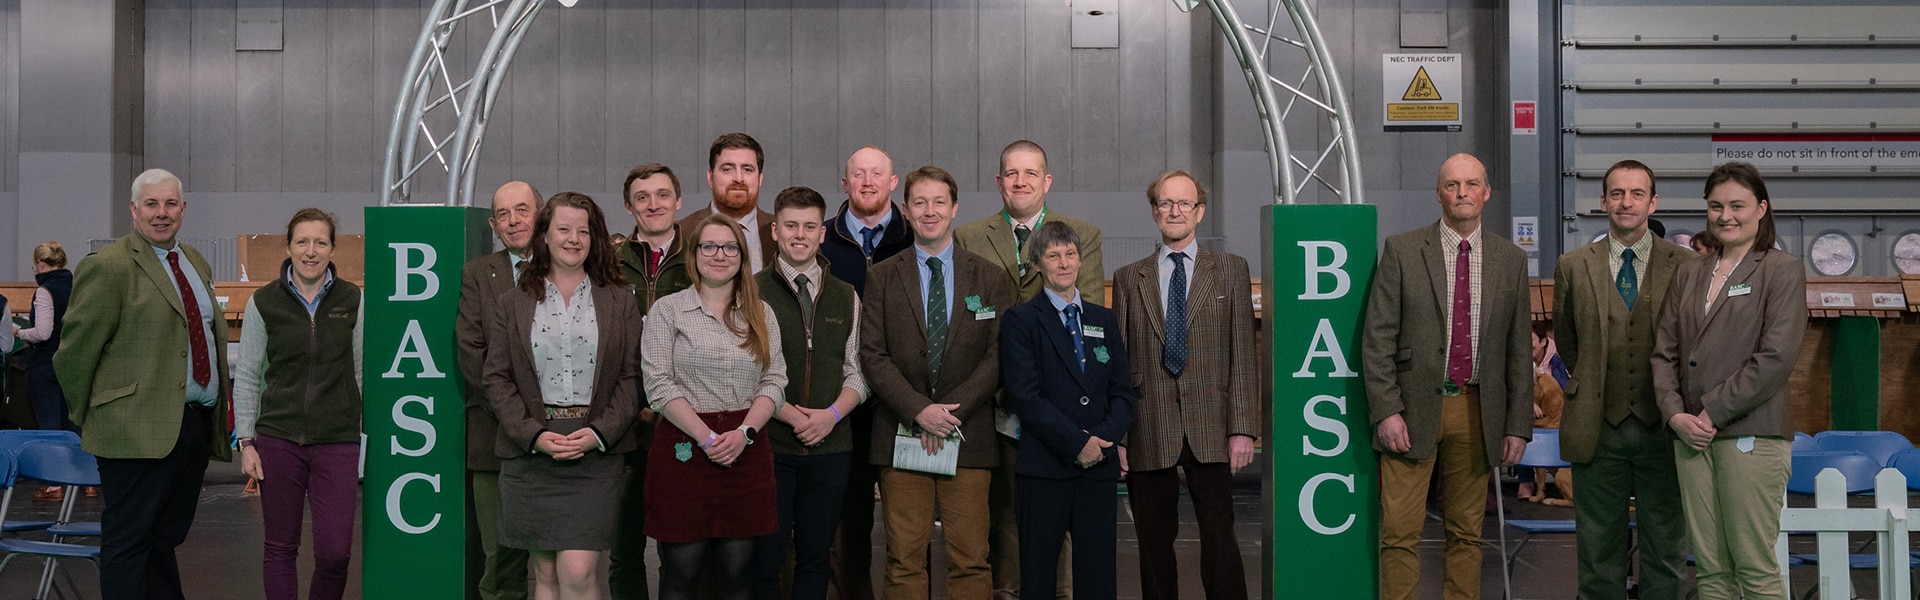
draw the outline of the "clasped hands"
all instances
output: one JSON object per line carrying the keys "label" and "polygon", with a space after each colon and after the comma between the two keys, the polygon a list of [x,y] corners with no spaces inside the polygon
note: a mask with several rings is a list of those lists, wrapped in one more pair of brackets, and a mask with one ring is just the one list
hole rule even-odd
{"label": "clasped hands", "polygon": [[1704,409],[1698,414],[1678,413],[1669,419],[1669,426],[1676,434],[1678,438],[1696,451],[1704,451],[1717,434],[1717,429],[1708,413]]}
{"label": "clasped hands", "polygon": [[597,439],[589,428],[583,427],[570,434],[565,435],[550,431],[544,431],[536,437],[535,450],[549,455],[557,460],[575,460],[583,457],[586,451],[597,447]]}

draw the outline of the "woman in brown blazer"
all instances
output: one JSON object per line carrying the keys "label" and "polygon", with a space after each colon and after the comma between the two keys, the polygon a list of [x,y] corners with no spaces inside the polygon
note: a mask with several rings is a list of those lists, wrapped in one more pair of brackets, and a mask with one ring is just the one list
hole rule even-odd
{"label": "woman in brown blazer", "polygon": [[637,443],[627,433],[638,415],[641,317],[618,268],[602,212],[588,196],[567,192],[550,198],[536,216],[531,258],[522,270],[516,289],[502,296],[489,323],[483,384],[500,424],[495,451],[501,459],[499,543],[529,551],[535,577],[535,599],[600,599],[602,586],[595,573],[602,554],[612,546],[624,461],[619,455],[634,450]]}
{"label": "woman in brown blazer", "polygon": [[1790,404],[1787,381],[1798,356],[1807,321],[1804,268],[1796,257],[1774,248],[1773,206],[1760,175],[1751,164],[1734,162],[1718,166],[1706,180],[1708,253],[1678,268],[1657,333],[1652,363],[1657,400],[1668,425],[1676,433],[1675,450],[1685,516],[1697,559],[1699,597],[1704,600],[1740,598],[1788,598],[1772,549],[1779,532],[1779,519],[1790,468]]}

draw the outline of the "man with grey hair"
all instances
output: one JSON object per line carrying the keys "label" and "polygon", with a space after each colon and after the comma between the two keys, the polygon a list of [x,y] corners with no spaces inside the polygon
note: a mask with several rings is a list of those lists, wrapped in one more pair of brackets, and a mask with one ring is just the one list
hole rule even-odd
{"label": "man with grey hair", "polygon": [[97,457],[103,497],[101,553],[98,568],[103,599],[184,598],[174,549],[187,538],[210,456],[229,461],[227,411],[230,392],[226,353],[227,325],[213,299],[212,270],[199,251],[176,240],[185,212],[181,180],[165,170],[151,169],[136,177],[129,206],[134,231],[88,256],[78,264],[55,367],[67,400],[72,421],[83,428],[82,447]]}

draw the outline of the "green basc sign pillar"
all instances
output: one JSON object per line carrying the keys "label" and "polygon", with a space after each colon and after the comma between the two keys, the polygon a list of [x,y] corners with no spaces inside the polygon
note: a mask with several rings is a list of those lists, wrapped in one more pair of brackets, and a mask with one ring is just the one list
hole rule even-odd
{"label": "green basc sign pillar", "polygon": [[465,597],[465,478],[464,385],[457,360],[454,335],[462,268],[468,257],[484,253],[491,245],[485,210],[471,207],[398,206],[367,208],[363,342],[363,430],[368,438],[362,494],[363,559],[362,597],[372,600],[458,600]]}
{"label": "green basc sign pillar", "polygon": [[1367,293],[1376,260],[1377,210],[1373,205],[1277,205],[1266,208],[1268,269],[1263,282],[1263,306],[1272,360],[1271,428],[1263,449],[1270,462],[1266,474],[1269,517],[1265,545],[1267,598],[1376,599],[1378,576],[1378,482],[1376,456],[1372,448],[1366,394],[1360,374],[1359,345]]}

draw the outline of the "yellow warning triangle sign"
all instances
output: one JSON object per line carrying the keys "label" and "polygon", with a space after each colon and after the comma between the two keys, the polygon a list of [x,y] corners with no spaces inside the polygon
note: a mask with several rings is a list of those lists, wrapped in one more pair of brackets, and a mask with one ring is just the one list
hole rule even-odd
{"label": "yellow warning triangle sign", "polygon": [[1420,67],[1403,95],[1402,100],[1411,101],[1437,101],[1443,99],[1424,67]]}

